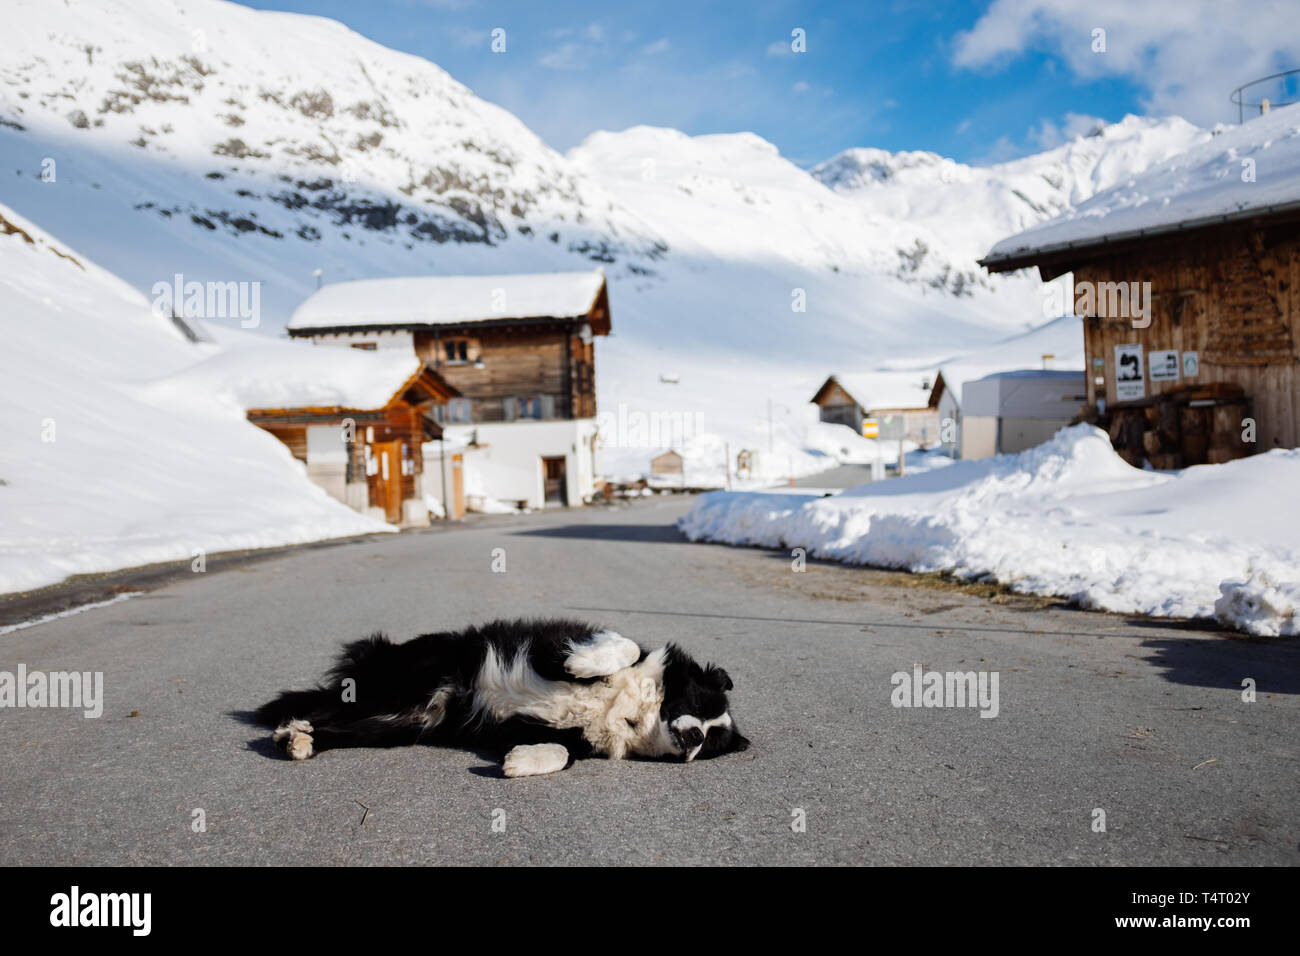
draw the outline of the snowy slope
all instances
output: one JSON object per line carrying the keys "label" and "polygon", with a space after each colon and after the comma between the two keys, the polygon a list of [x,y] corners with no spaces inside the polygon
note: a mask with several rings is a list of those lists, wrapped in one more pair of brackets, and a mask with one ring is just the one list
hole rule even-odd
{"label": "snowy slope", "polygon": [[[213,395],[211,377],[179,386],[173,376],[227,359],[232,346],[190,344],[167,318],[155,315],[142,295],[4,206],[0,206],[0,315],[6,345],[0,351],[0,419],[7,438],[0,446],[0,593],[44,586],[68,576],[160,561],[193,558],[195,552],[270,546],[395,529],[346,509],[306,479],[305,469],[278,440],[247,422],[232,395]],[[282,371],[301,350],[257,337],[252,352],[274,349]],[[249,334],[225,333],[246,341]]]}
{"label": "snowy slope", "polygon": [[691,539],[787,548],[806,547],[810,556],[921,571],[946,571],[964,579],[989,578],[1021,592],[1062,596],[1088,608],[1174,617],[1212,617],[1257,636],[1300,635],[1300,512],[1280,513],[1276,506],[1300,480],[1300,450],[1279,450],[1222,465],[1198,466],[1173,475],[1136,470],[1117,457],[1103,431],[1079,424],[1061,431],[1052,441],[1020,454],[955,464],[944,469],[854,489],[826,499],[779,494],[712,492],[678,523]]}

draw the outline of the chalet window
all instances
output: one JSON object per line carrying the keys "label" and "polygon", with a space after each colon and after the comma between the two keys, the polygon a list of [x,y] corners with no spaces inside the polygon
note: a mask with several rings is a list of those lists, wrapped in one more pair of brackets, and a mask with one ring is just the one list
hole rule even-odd
{"label": "chalet window", "polygon": [[446,340],[443,344],[445,361],[449,363],[463,363],[468,362],[468,340]]}
{"label": "chalet window", "polygon": [[359,343],[352,343],[350,348],[367,351],[377,351],[377,343],[373,342],[361,342]]}
{"label": "chalet window", "polygon": [[434,420],[441,424],[460,424],[472,422],[472,405],[470,399],[464,398],[452,398],[444,405],[434,405],[433,410]]}
{"label": "chalet window", "polygon": [[505,420],[538,420],[554,418],[554,396],[548,395],[511,396],[503,400],[503,408]]}

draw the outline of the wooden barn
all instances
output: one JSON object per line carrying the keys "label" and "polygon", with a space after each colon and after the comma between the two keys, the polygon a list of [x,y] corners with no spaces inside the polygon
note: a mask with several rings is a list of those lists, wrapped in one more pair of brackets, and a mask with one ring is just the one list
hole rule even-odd
{"label": "wooden barn", "polygon": [[652,458],[650,473],[653,478],[676,478],[680,480],[684,478],[684,460],[682,455],[674,450],[668,450]]}
{"label": "wooden barn", "polygon": [[472,451],[468,460],[485,496],[517,506],[536,508],[584,503],[594,495],[596,433],[595,338],[610,334],[611,318],[605,276],[599,271],[572,273],[392,278],[337,283],[322,287],[293,313],[288,334],[315,344],[381,352],[402,351],[428,362],[459,394],[436,412],[444,425],[473,427]]}
{"label": "wooden barn", "polygon": [[[434,418],[434,410],[460,395],[431,365],[412,358],[396,362],[375,357],[360,369],[352,368],[361,357],[336,353],[327,374],[320,374],[324,355],[312,354],[315,370],[306,386],[286,388],[290,398],[273,407],[248,407],[249,420],[278,438],[307,468],[308,476],[325,491],[356,510],[404,527],[428,525],[430,506],[426,503],[424,443],[442,437],[442,428]],[[448,501],[448,510],[453,517],[464,510],[458,501]],[[281,380],[294,377],[295,370],[281,371]]]}
{"label": "wooden barn", "polygon": [[901,417],[905,438],[923,446],[929,446],[939,441],[940,431],[938,401],[942,391],[931,384],[931,377],[913,373],[879,372],[852,376],[830,375],[809,400],[819,406],[819,419],[823,422],[846,425],[861,435],[864,420]]}
{"label": "wooden barn", "polygon": [[1300,446],[1300,143],[1300,107],[1289,107],[1253,120],[1088,201],[1073,212],[998,243],[981,263],[995,273],[1036,266],[1044,282],[1073,273],[1075,310],[1084,320],[1087,417],[1108,430],[1116,448],[1129,462],[1167,469],[1229,460],[1263,450]]}

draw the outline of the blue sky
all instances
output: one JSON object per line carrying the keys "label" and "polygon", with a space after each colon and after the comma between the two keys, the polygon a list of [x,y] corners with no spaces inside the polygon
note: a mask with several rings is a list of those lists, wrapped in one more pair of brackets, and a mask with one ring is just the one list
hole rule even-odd
{"label": "blue sky", "polygon": [[[643,124],[673,127],[691,134],[752,130],[773,143],[790,159],[806,167],[853,146],[930,150],[970,163],[997,161],[1048,148],[1102,120],[1117,121],[1130,112],[1160,115],[1177,112],[1202,125],[1236,120],[1227,91],[1246,80],[1300,63],[1300,33],[1282,1],[1256,0],[1246,18],[1218,0],[997,0],[982,2],[800,2],[793,0],[616,4],[555,0],[546,3],[468,0],[251,0],[251,6],[328,16],[381,43],[432,60],[483,97],[510,110],[553,146],[566,151],[593,131]],[[805,30],[807,52],[791,52],[791,33]],[[505,53],[491,52],[491,32],[505,30]],[[1095,30],[1106,30],[1099,50]]]}

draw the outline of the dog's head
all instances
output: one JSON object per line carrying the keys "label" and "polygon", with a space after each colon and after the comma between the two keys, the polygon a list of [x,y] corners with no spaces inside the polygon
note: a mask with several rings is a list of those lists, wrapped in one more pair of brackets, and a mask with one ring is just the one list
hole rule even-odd
{"label": "dog's head", "polygon": [[665,664],[663,676],[664,697],[659,716],[676,755],[683,761],[705,759],[723,754],[747,749],[750,743],[737,729],[730,713],[727,693],[734,685],[725,670],[712,665],[702,667],[678,647],[671,644],[665,650]]}

